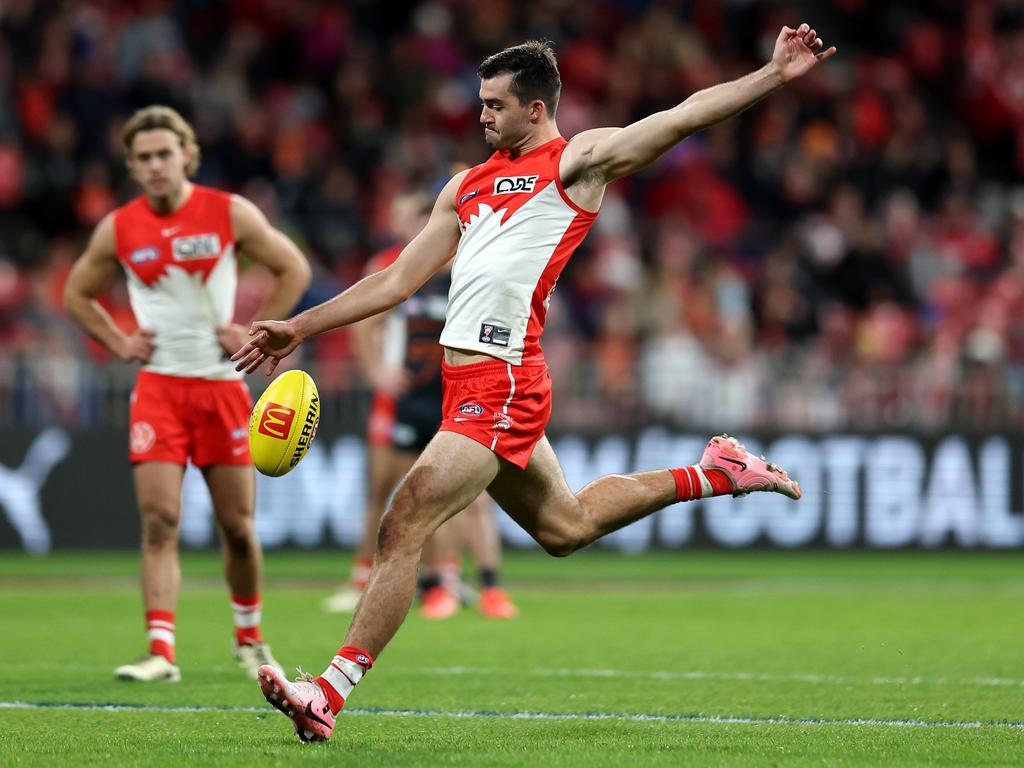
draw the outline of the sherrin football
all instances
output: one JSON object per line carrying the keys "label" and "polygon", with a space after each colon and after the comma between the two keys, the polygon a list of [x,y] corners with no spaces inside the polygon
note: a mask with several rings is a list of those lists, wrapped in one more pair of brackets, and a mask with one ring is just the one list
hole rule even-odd
{"label": "sherrin football", "polygon": [[249,423],[250,449],[255,466],[262,474],[274,477],[282,476],[292,470],[306,454],[318,428],[320,412],[320,401],[314,381],[305,371],[289,370],[277,377],[266,389],[255,405]]}

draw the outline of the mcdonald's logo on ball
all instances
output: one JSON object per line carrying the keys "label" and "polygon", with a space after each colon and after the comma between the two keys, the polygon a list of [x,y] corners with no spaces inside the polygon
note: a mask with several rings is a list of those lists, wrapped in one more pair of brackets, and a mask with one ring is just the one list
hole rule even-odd
{"label": "mcdonald's logo on ball", "polygon": [[295,410],[274,402],[267,402],[259,421],[258,433],[280,440],[287,440],[294,420]]}
{"label": "mcdonald's logo on ball", "polygon": [[271,476],[281,476],[294,468],[305,455],[316,434],[320,415],[320,403],[316,385],[306,372],[299,370],[290,370],[280,375],[270,384],[254,406],[249,425],[250,448],[254,464],[261,473]]}

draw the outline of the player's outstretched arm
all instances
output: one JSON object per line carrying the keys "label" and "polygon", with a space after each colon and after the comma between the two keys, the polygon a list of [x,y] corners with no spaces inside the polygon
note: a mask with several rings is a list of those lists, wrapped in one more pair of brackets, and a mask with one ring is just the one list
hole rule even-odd
{"label": "player's outstretched arm", "polygon": [[566,186],[585,180],[600,184],[634,173],[648,166],[689,135],[738,114],[785,84],[803,75],[820,62],[834,55],[836,47],[826,48],[814,29],[802,23],[796,30],[784,26],[777,39],[771,61],[759,69],[737,80],[716,85],[695,93],[674,108],[657,113],[621,129],[598,129],[581,133],[570,142],[562,167],[562,180]]}
{"label": "player's outstretched arm", "polygon": [[249,341],[230,357],[237,362],[236,370],[251,373],[268,360],[267,375],[271,375],[281,359],[291,353],[303,339],[316,334],[348,325],[392,308],[406,300],[451,258],[458,243],[460,232],[455,207],[455,195],[466,172],[464,171],[452,178],[442,191],[423,230],[405,247],[394,264],[361,280],[339,295],[286,321],[257,320],[251,324]]}
{"label": "player's outstretched arm", "polygon": [[113,219],[113,214],[108,214],[96,227],[83,254],[72,267],[65,285],[63,296],[64,307],[73,321],[87,333],[124,361],[148,361],[155,349],[153,332],[147,329],[140,329],[130,335],[124,333],[96,299],[108,290],[118,267]]}

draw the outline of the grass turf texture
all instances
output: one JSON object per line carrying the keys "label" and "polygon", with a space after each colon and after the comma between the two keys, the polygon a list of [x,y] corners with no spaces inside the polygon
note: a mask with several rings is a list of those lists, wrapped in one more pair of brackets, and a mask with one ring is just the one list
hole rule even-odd
{"label": "grass turf texture", "polygon": [[[178,651],[183,683],[140,685],[113,680],[112,667],[138,656],[144,642],[133,554],[58,555],[40,560],[9,554],[0,559],[0,702],[132,705],[141,709],[109,711],[92,708],[0,708],[0,765],[298,765],[326,760],[338,765],[589,766],[650,765],[1024,765],[1024,613],[1024,579],[1018,555],[959,553],[661,553],[632,558],[593,550],[561,562],[533,554],[510,555],[504,569],[507,584],[523,611],[515,622],[489,622],[467,609],[448,622],[430,623],[412,615],[357,692],[328,745],[300,745],[285,718],[269,708],[230,658],[230,612],[216,554],[184,555],[185,583],[178,615]],[[346,555],[327,553],[267,554],[264,630],[284,666],[320,672],[343,636],[348,617],[322,615],[318,604],[348,564]]]}

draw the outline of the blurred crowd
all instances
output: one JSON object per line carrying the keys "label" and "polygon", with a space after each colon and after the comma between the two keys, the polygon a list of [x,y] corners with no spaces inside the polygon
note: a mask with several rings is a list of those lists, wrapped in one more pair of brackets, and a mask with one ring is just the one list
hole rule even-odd
{"label": "blurred crowd", "polygon": [[[378,3],[373,0],[84,0],[0,2],[0,417],[6,423],[95,424],[130,387],[131,373],[70,327],[59,306],[62,281],[92,227],[111,209],[136,194],[124,168],[118,130],[133,109],[153,103],[171,104],[194,123],[203,153],[198,181],[245,194],[301,245],[317,273],[304,305],[320,302],[356,280],[370,255],[389,244],[389,203],[402,190],[439,187],[456,164],[481,162],[488,154],[479,128],[476,65],[489,53],[531,37],[550,39],[559,56],[564,87],[557,122],[567,138],[588,127],[624,124],[676,103],[698,89],[744,74],[767,60],[780,26],[807,20],[840,52],[828,64],[736,119],[687,140],[651,169],[610,186],[597,226],[573,259],[554,296],[545,345],[556,383],[555,425],[579,430],[655,422],[720,429],[1013,428],[1021,417],[1024,386],[1024,4],[1016,0],[838,1],[790,5],[752,0],[437,0]],[[362,391],[346,332],[319,337],[299,362],[316,374],[323,392],[343,398]],[[238,319],[249,320],[265,282],[257,268],[243,268]],[[117,284],[107,304],[120,323],[133,324],[123,284]]]}

